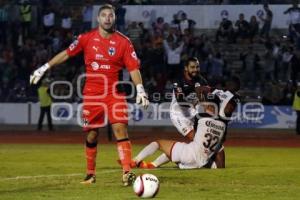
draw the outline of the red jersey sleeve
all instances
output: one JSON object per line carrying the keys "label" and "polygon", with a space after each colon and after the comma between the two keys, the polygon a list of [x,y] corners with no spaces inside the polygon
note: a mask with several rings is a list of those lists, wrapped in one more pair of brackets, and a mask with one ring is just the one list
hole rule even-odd
{"label": "red jersey sleeve", "polygon": [[83,35],[79,35],[77,39],[73,41],[73,43],[69,45],[69,46],[66,51],[67,51],[67,53],[70,57],[74,56],[78,54],[83,50],[84,42],[84,37]]}
{"label": "red jersey sleeve", "polygon": [[126,46],[123,58],[123,61],[126,67],[126,68],[129,72],[134,70],[139,69],[140,65],[140,61],[137,56],[133,46],[131,42],[129,40],[127,43],[126,41]]}

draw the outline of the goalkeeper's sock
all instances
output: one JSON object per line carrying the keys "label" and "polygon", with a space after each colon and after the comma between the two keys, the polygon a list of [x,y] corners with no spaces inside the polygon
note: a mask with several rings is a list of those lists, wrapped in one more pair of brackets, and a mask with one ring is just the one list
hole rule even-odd
{"label": "goalkeeper's sock", "polygon": [[144,148],[134,159],[136,163],[138,163],[145,159],[147,157],[155,153],[159,148],[159,144],[157,142],[153,142],[151,143]]}
{"label": "goalkeeper's sock", "polygon": [[87,170],[87,174],[95,174],[96,163],[97,147],[97,142],[93,143],[88,143],[90,142],[86,141],[86,154]]}
{"label": "goalkeeper's sock", "polygon": [[131,154],[132,150],[131,143],[127,137],[126,139],[118,140],[117,143],[117,148],[119,156],[123,170],[123,174],[124,173],[131,171],[131,165],[130,167],[131,159]]}
{"label": "goalkeeper's sock", "polygon": [[162,154],[153,161],[152,164],[156,167],[158,167],[170,161],[166,154],[164,153]]}

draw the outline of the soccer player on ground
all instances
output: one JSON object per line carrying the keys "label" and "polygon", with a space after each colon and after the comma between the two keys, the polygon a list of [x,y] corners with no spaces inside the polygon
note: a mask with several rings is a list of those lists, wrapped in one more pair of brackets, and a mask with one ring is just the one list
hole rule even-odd
{"label": "soccer player on ground", "polygon": [[83,120],[84,131],[87,132],[86,139],[86,149],[87,175],[82,183],[86,184],[95,183],[96,179],[95,172],[96,162],[97,146],[98,128],[106,125],[106,115],[111,124],[115,136],[117,140],[117,147],[123,170],[123,174],[122,179],[124,186],[130,185],[136,176],[131,171],[131,144],[128,138],[127,127],[128,122],[127,105],[124,93],[118,90],[117,86],[119,74],[125,65],[130,74],[131,78],[136,86],[137,92],[137,102],[146,108],[149,103],[148,99],[143,87],[141,75],[139,70],[140,64],[132,44],[128,38],[114,29],[116,17],[115,16],[115,10],[112,5],[106,4],[101,6],[98,12],[97,20],[99,24],[98,28],[94,29],[89,32],[82,34],[65,50],[56,55],[47,63],[35,71],[30,78],[30,83],[35,84],[39,81],[46,71],[54,66],[62,63],[83,51],[86,68],[86,78],[83,93],[83,112],[82,116]]}
{"label": "soccer player on ground", "polygon": [[[214,161],[217,165],[213,167],[224,168],[225,166],[225,154],[223,144],[225,140],[227,132],[227,125],[234,110],[239,102],[239,96],[236,92],[240,89],[240,83],[239,78],[233,77],[225,83],[226,85],[224,90],[215,89],[208,86],[198,86],[194,88],[194,89],[202,102],[205,95],[204,101],[207,97],[216,96],[220,101],[218,104],[219,108],[217,114],[219,119],[225,123],[225,133],[220,144],[221,145],[216,146],[215,151],[210,157],[210,159],[206,167],[211,167]],[[197,122],[194,123],[195,120],[198,120],[202,113],[201,106],[197,106],[197,109],[194,109],[192,104],[191,107],[187,104],[178,103],[177,93],[176,94],[176,87],[174,90],[174,97],[170,109],[170,115],[172,122],[177,129],[183,136],[187,136],[192,141],[194,137],[196,128]],[[163,164],[167,163],[169,159],[166,154],[160,155],[157,159],[152,162],[147,162],[143,161],[144,154],[147,154],[148,150],[152,148],[153,143],[151,143],[142,150],[133,160],[132,165],[136,165],[141,168],[153,168],[161,166]],[[177,87],[177,92],[178,90],[183,92],[183,87]],[[196,112],[200,112],[200,114],[192,114]],[[201,97],[198,95],[202,95]]]}
{"label": "soccer player on ground", "polygon": [[[226,128],[226,123],[221,120],[217,115],[220,101],[219,97],[213,94],[212,98],[208,98],[203,106],[204,112],[200,114],[200,118],[198,118],[197,124],[198,124],[195,135],[193,139],[190,143],[179,142],[172,140],[158,140],[151,143],[142,150],[136,158],[142,160],[156,152],[159,149],[166,154],[169,160],[177,164],[180,169],[186,169],[201,168],[206,167],[209,163],[211,158],[215,153],[218,150],[217,147],[222,145],[223,138],[225,134]],[[218,167],[218,163],[211,163],[215,166],[212,168]]]}

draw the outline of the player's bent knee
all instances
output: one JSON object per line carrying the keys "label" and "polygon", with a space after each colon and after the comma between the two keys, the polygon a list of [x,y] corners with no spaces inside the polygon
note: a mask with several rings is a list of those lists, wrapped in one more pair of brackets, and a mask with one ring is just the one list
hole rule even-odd
{"label": "player's bent knee", "polygon": [[98,134],[98,130],[96,129],[91,129],[93,130],[89,130],[87,134],[87,142],[92,143],[96,143],[97,141]]}
{"label": "player's bent knee", "polygon": [[127,130],[127,126],[126,124],[122,124],[118,123],[119,124],[113,124],[112,126],[114,134],[117,140],[119,140],[123,139],[128,138]]}

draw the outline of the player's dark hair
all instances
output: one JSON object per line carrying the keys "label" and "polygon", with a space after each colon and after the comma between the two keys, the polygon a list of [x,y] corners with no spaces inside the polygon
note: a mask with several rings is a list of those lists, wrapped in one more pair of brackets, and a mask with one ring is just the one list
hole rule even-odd
{"label": "player's dark hair", "polygon": [[199,60],[195,57],[190,57],[185,61],[184,66],[188,66],[190,62],[198,62],[199,64]]}
{"label": "player's dark hair", "polygon": [[109,9],[113,10],[115,13],[115,7],[113,5],[109,4],[105,4],[101,6],[98,11],[98,16],[102,10]]}

